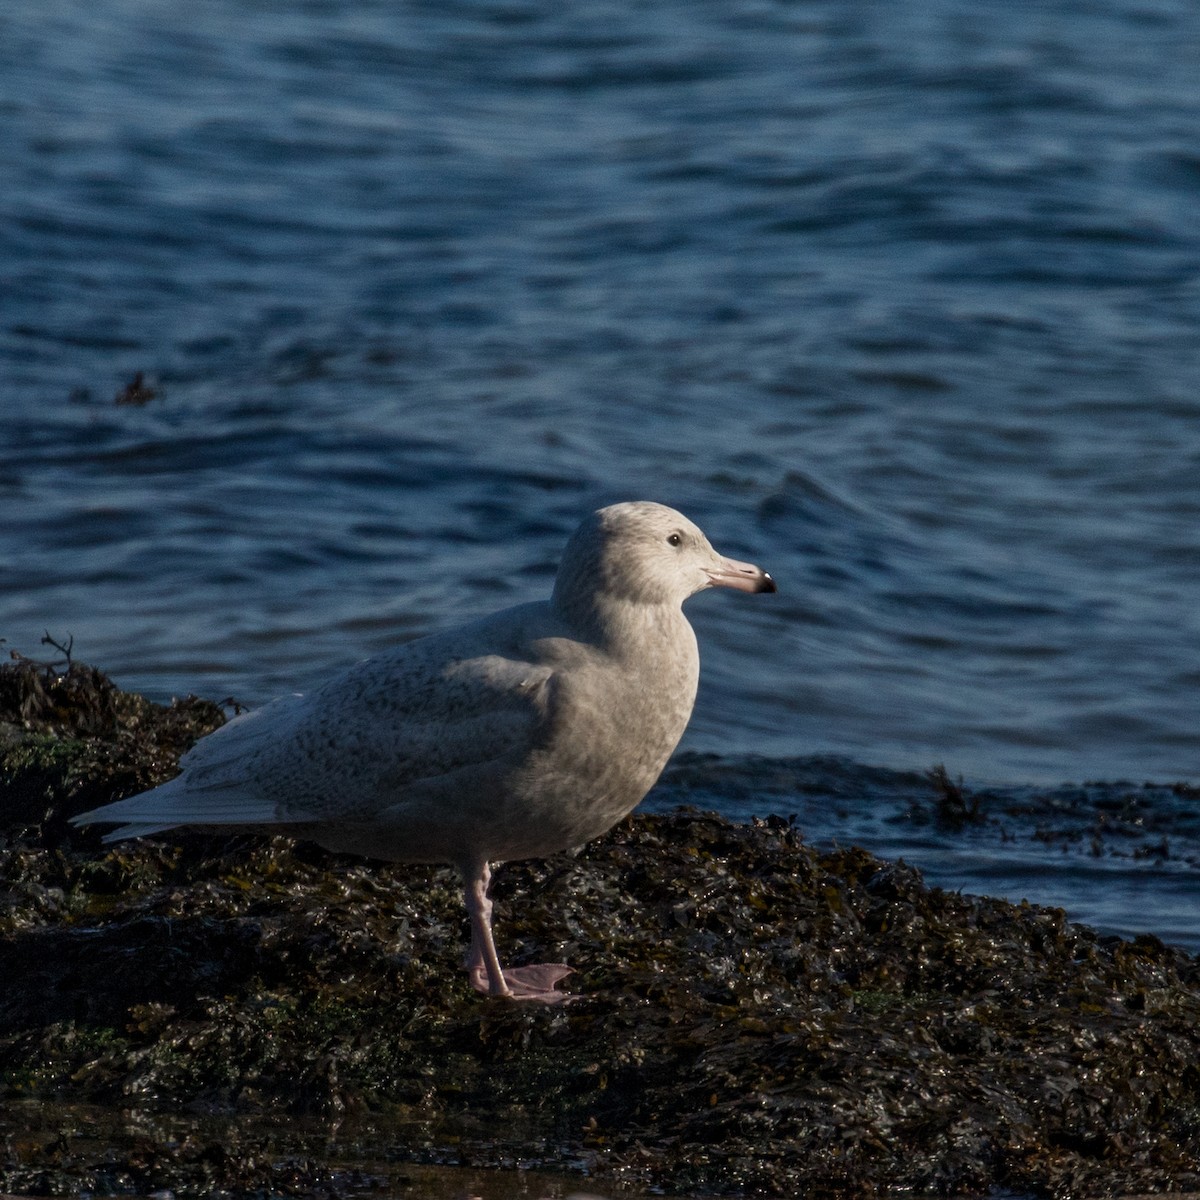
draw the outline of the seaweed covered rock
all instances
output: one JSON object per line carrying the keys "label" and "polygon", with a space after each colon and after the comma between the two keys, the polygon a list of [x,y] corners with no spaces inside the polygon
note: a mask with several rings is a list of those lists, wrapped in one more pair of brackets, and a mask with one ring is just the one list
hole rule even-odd
{"label": "seaweed covered rock", "polygon": [[[561,957],[577,964],[577,1002],[555,1010],[487,1000],[469,991],[459,970],[467,924],[450,870],[366,863],[279,838],[167,836],[112,848],[50,839],[51,822],[11,833],[1,863],[8,893],[0,935],[0,1006],[0,1094],[9,1100],[82,1101],[143,1113],[336,1114],[344,1125],[371,1120],[389,1129],[388,1154],[401,1160],[586,1166],[595,1174],[673,1191],[861,1195],[896,1189],[961,1193],[996,1187],[1065,1197],[1200,1187],[1200,962],[1151,938],[1125,942],[1067,923],[1060,912],[927,888],[916,871],[854,849],[819,854],[782,818],[745,825],[684,811],[630,819],[574,856],[505,866],[495,877],[499,936],[512,962]],[[150,1154],[143,1136],[95,1152],[61,1140],[14,1137],[0,1162],[0,1187],[23,1185],[43,1170],[77,1186],[201,1191],[215,1180],[213,1151]],[[261,1141],[231,1139],[220,1150],[222,1188],[301,1190],[322,1172],[274,1181]],[[46,803],[75,809],[79,788],[105,783],[68,775]],[[116,759],[127,733],[117,722],[106,736]]]}
{"label": "seaweed covered rock", "polygon": [[161,783],[175,773],[179,756],[199,738],[225,723],[221,706],[191,696],[164,706],[118,688],[101,670],[70,660],[69,652],[64,664],[40,662],[14,654],[9,662],[0,664],[0,830],[16,831],[40,828],[52,841],[66,835],[66,818],[97,803],[126,796]]}

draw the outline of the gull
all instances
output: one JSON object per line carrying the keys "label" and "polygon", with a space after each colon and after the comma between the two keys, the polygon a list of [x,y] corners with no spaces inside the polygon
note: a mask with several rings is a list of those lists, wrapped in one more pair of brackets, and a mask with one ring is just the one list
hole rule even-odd
{"label": "gull", "polygon": [[76,816],[74,824],[119,823],[103,840],[113,842],[179,828],[288,834],[339,851],[394,862],[453,864],[461,874],[472,936],[466,964],[472,987],[489,996],[554,1004],[572,998],[556,986],[572,969],[552,962],[502,969],[494,942],[489,887],[493,863],[547,856],[594,840],[632,811],[653,786],[684,732],[693,708],[700,668],[696,639],[681,604],[705,588],[726,587],[750,593],[775,592],[774,580],[759,567],[719,555],[698,527],[673,508],[638,500],[600,508],[583,521],[565,546],[550,599],[518,605],[462,626],[412,640],[335,675],[309,693],[287,696],[240,715],[198,742],[182,759],[180,775],[157,788]]}

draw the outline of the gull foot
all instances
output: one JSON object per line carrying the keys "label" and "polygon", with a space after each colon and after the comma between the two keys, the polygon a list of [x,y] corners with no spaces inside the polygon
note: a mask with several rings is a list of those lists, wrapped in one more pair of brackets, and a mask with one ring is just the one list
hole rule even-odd
{"label": "gull foot", "polygon": [[506,969],[501,973],[507,989],[507,993],[495,993],[491,990],[486,970],[481,966],[471,969],[469,973],[472,986],[479,992],[514,1000],[553,1004],[567,1003],[580,997],[556,990],[555,985],[573,971],[566,964],[531,964],[525,966]]}

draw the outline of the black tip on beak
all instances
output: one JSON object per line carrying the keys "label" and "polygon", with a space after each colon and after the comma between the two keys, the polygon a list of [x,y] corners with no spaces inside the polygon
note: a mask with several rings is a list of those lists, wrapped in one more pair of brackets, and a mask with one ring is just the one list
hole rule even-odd
{"label": "black tip on beak", "polygon": [[776,584],[769,574],[753,564],[741,562],[732,559],[722,558],[717,567],[707,569],[708,576],[713,586],[723,586],[750,593],[772,593],[777,591]]}

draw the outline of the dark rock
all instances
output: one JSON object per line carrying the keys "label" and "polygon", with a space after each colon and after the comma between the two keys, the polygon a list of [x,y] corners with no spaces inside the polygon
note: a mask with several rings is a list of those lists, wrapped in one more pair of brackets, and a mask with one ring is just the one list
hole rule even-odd
{"label": "dark rock", "polygon": [[[108,849],[66,835],[65,815],[166,779],[180,750],[220,720],[220,709],[192,699],[166,709],[120,692],[75,666],[76,680],[0,678],[0,808],[7,831],[0,921],[0,1096],[103,1104],[153,1115],[179,1109],[236,1115],[379,1114],[388,1122],[396,1159],[578,1167],[667,1190],[861,1196],[900,1189],[955,1194],[995,1189],[1066,1197],[1200,1188],[1200,962],[1151,938],[1123,942],[1068,923],[1059,911],[949,893],[925,886],[918,872],[854,849],[818,854],[785,819],[739,825],[694,812],[631,818],[574,857],[504,866],[496,875],[497,933],[509,961],[570,960],[580,1001],[558,1009],[488,1001],[469,991],[461,964],[467,926],[451,871],[344,859],[286,839],[169,835]],[[190,1142],[112,1135],[97,1144],[12,1135],[0,1160],[0,1189],[314,1194],[333,1186],[309,1143],[290,1156],[249,1136]],[[14,1134],[13,1108],[0,1125]]]}

